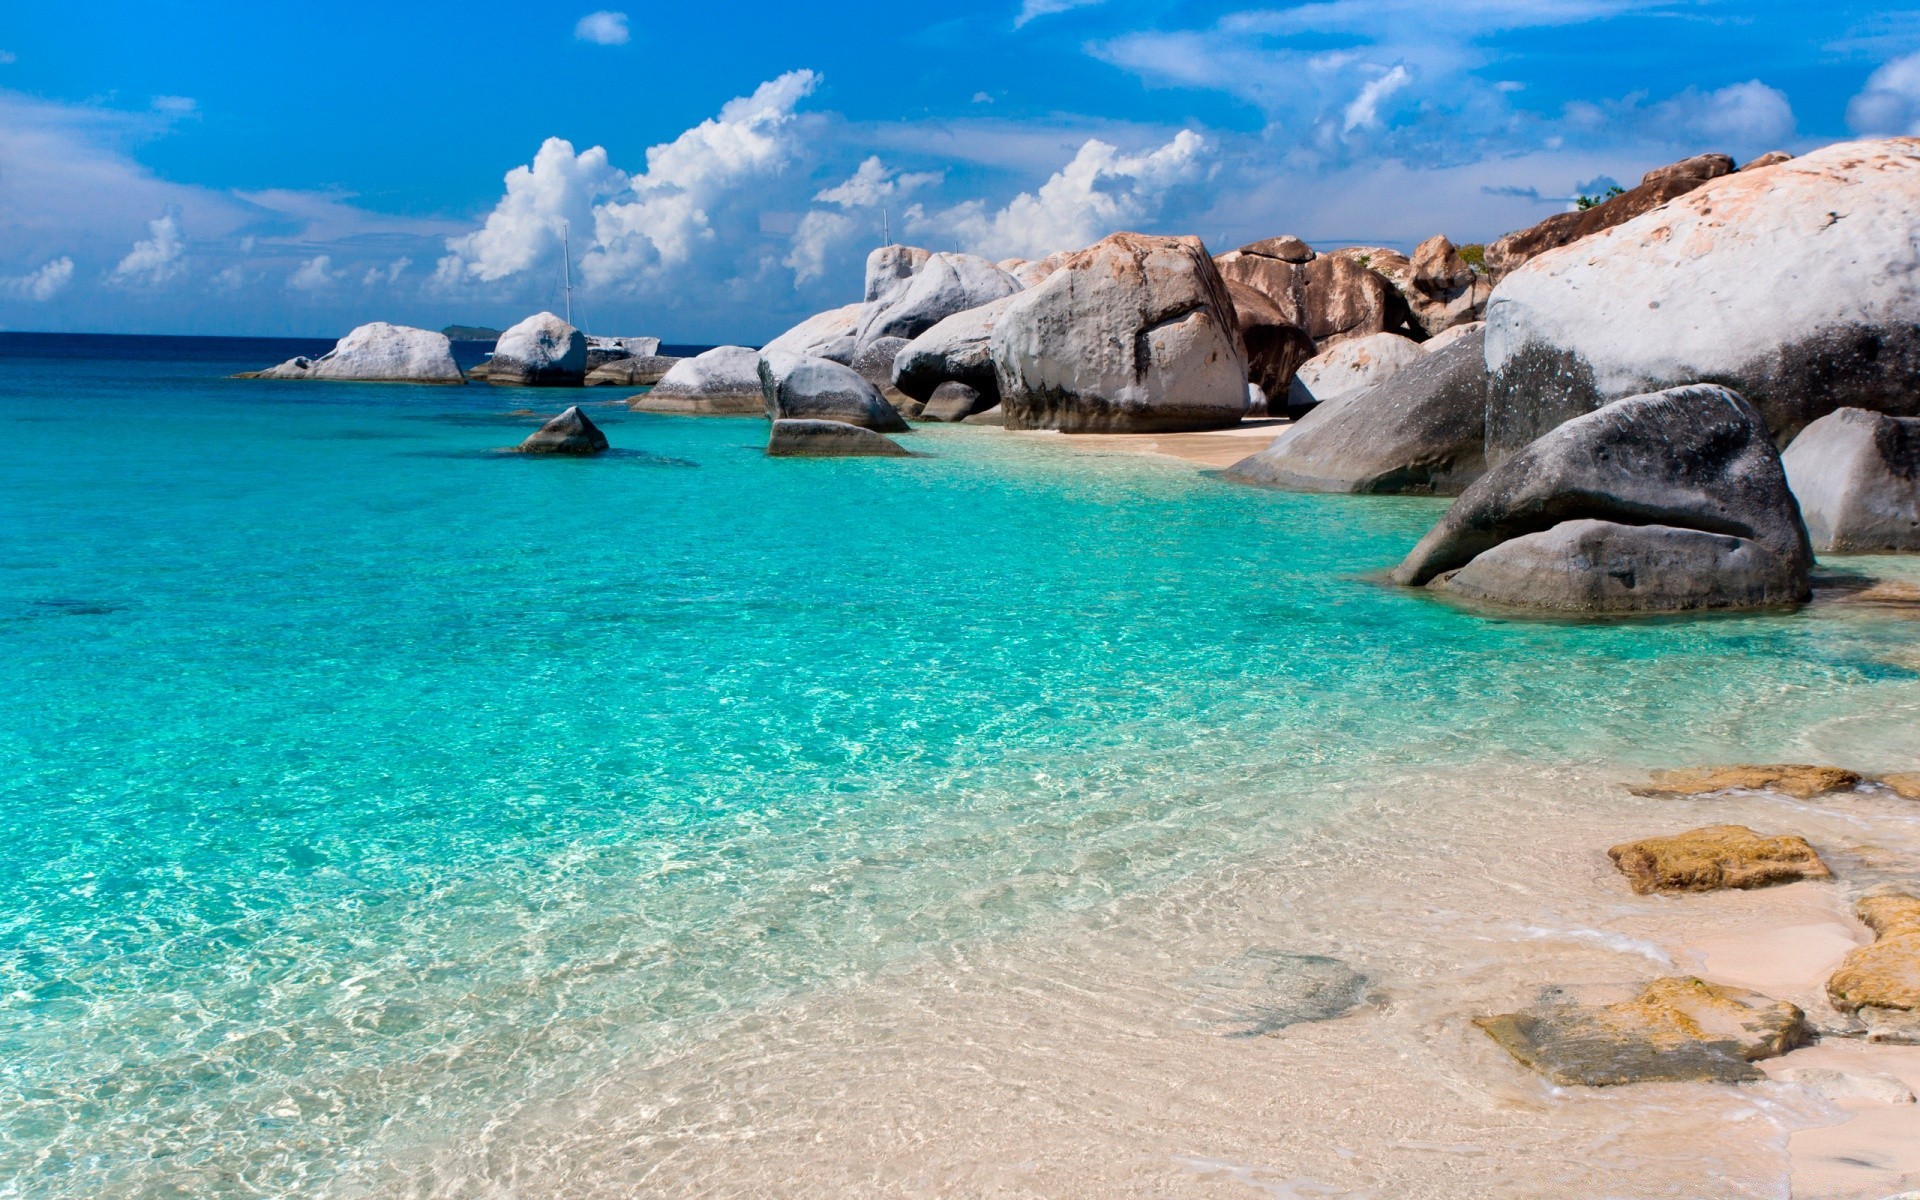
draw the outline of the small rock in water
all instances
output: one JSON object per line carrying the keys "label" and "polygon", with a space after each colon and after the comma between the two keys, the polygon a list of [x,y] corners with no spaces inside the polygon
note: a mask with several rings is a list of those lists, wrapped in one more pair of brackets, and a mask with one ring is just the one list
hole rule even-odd
{"label": "small rock in water", "polygon": [[1911,1104],[1916,1100],[1911,1090],[1896,1077],[1884,1074],[1863,1075],[1823,1068],[1808,1068],[1783,1069],[1776,1077],[1782,1081],[1804,1086],[1835,1102],[1858,1101],[1887,1104]]}
{"label": "small rock in water", "polygon": [[1772,791],[1804,800],[1828,793],[1850,790],[1863,780],[1858,773],[1835,767],[1797,764],[1747,765],[1655,771],[1647,785],[1632,789],[1635,795],[1650,796],[1672,795],[1677,796],[1703,795],[1728,790]]}
{"label": "small rock in water", "polygon": [[1902,893],[1864,897],[1855,907],[1856,915],[1876,933],[1876,942],[1850,952],[1826,984],[1828,995],[1836,1010],[1857,1015],[1867,1026],[1869,1040],[1920,1045],[1920,898]]}
{"label": "small rock in water", "polygon": [[840,421],[809,419],[781,419],[773,421],[766,454],[771,457],[852,457],[873,456],[910,457],[911,453],[883,434],[863,427]]}
{"label": "small rock in water", "polygon": [[516,448],[519,453],[556,455],[589,456],[605,452],[610,445],[600,429],[576,406],[572,406],[544,425]]}
{"label": "small rock in water", "polygon": [[1189,1010],[1191,1022],[1229,1037],[1251,1038],[1269,1034],[1295,1024],[1328,1020],[1350,1013],[1367,1000],[1368,978],[1335,958],[1256,948],[1230,961],[1202,971],[1186,982],[1198,995]]}
{"label": "small rock in water", "polygon": [[1764,837],[1742,825],[1709,826],[1673,836],[1650,838],[1609,848],[1608,855],[1627,878],[1636,894],[1754,888],[1798,880],[1831,878],[1831,873],[1805,839],[1795,835]]}
{"label": "small rock in water", "polygon": [[1903,772],[1883,776],[1877,781],[1883,786],[1905,799],[1920,800],[1920,772]]}
{"label": "small rock in water", "polygon": [[1633,1000],[1602,1007],[1548,1002],[1529,1011],[1476,1019],[1475,1023],[1518,1060],[1561,1085],[1603,1086],[1660,1081],[1744,1082],[1765,1078],[1752,1062],[1782,1054],[1806,1042],[1811,1034],[1799,1007],[1742,990],[1709,984],[1691,976],[1654,980]]}

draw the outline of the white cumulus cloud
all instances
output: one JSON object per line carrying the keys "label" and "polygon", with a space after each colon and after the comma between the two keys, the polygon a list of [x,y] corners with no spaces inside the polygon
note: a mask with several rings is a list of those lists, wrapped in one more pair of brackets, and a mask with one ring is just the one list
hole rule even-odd
{"label": "white cumulus cloud", "polygon": [[116,266],[110,276],[111,282],[138,285],[157,285],[180,275],[185,269],[185,247],[177,217],[169,213],[148,222],[150,237],[136,242],[131,250]]}
{"label": "white cumulus cloud", "polygon": [[1689,90],[1656,107],[1656,118],[1688,132],[1705,141],[1745,149],[1771,147],[1792,137],[1797,122],[1786,94],[1755,79],[1709,92]]}
{"label": "white cumulus cloud", "polygon": [[871,156],[860,164],[855,173],[842,183],[820,192],[813,198],[817,201],[833,203],[845,208],[877,206],[892,197],[903,196],[924,187],[939,184],[944,177],[942,173],[901,173],[887,167],[878,156]]}
{"label": "white cumulus cloud", "polygon": [[344,273],[333,271],[331,256],[322,254],[307,260],[288,276],[286,283],[290,289],[310,292],[323,290],[333,285]]}
{"label": "white cumulus cloud", "polygon": [[576,154],[570,141],[551,137],[544,142],[530,165],[513,168],[505,177],[506,192],[479,230],[446,241],[450,254],[439,263],[435,277],[445,284],[467,279],[490,283],[557,258],[567,225],[583,232],[592,228],[595,202],[625,187],[626,175],[609,164],[606,150],[597,146]]}
{"label": "white cumulus cloud", "polygon": [[1862,135],[1920,135],[1920,52],[1890,61],[1879,68],[1870,76],[1864,89],[1849,101],[1846,115],[1849,128]]}
{"label": "white cumulus cloud", "polygon": [[1037,258],[1056,250],[1081,248],[1108,234],[1154,218],[1174,190],[1203,178],[1212,149],[1204,138],[1190,130],[1182,130],[1164,145],[1146,154],[1128,155],[1098,138],[1086,141],[1074,158],[1036,191],[1018,195],[1000,211],[989,214],[981,204],[969,204],[921,221],[929,227],[949,226],[972,251],[993,258],[1012,256]]}
{"label": "white cumulus cloud", "polygon": [[24,275],[0,280],[0,290],[32,300],[44,302],[56,295],[70,283],[74,274],[74,263],[70,257],[61,256]]}
{"label": "white cumulus cloud", "polygon": [[614,11],[596,11],[581,18],[575,26],[575,36],[577,40],[600,45],[625,45],[630,39],[627,13]]}
{"label": "white cumulus cloud", "polygon": [[794,272],[796,288],[825,275],[836,260],[835,250],[850,240],[860,230],[860,223],[843,213],[812,209],[802,217],[792,237],[790,251],[782,263]]}

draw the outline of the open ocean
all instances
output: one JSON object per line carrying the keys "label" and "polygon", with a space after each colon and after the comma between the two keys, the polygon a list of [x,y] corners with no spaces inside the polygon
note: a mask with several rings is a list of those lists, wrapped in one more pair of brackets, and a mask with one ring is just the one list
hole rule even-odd
{"label": "open ocean", "polygon": [[[583,1087],[615,1066],[729,1018],[941,948],[1030,930],[1280,848],[1366,778],[1482,761],[1650,765],[1789,757],[1803,728],[1912,702],[1919,679],[1910,623],[1795,614],[1593,624],[1488,619],[1377,583],[1445,508],[1445,500],[1288,495],[1234,487],[1187,467],[1139,456],[1076,454],[986,428],[924,426],[904,439],[925,458],[769,461],[761,420],[652,417],[607,404],[621,393],[228,380],[326,342],[0,335],[0,1196],[32,1199],[365,1194],[432,1147]],[[596,461],[543,461],[500,454],[561,405],[579,401],[618,450]]]}

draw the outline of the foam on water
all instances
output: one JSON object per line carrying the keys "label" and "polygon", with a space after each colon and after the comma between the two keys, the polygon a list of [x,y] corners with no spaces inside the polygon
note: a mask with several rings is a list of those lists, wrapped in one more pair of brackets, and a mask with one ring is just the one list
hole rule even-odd
{"label": "foam on water", "polygon": [[[1241,489],[1149,459],[1069,455],[988,429],[927,429],[910,436],[919,460],[768,461],[763,423],[591,412],[626,457],[545,463],[483,453],[522,439],[553,393],[222,380],[255,361],[168,354],[165,358],[0,358],[0,763],[0,1194],[40,1197],[278,1194],[375,1183],[432,1147],[592,1084],[616,1061],[665,1052],[699,1028],[970,940],[1043,929],[1278,846],[1350,804],[1355,780],[1483,761],[1666,763],[1789,756],[1803,730],[1874,720],[1915,697],[1910,625],[1812,615],[1601,625],[1486,620],[1369,581],[1418,539],[1443,502],[1285,495]],[[1908,766],[1915,749],[1877,725],[1859,738],[1866,767]]]}

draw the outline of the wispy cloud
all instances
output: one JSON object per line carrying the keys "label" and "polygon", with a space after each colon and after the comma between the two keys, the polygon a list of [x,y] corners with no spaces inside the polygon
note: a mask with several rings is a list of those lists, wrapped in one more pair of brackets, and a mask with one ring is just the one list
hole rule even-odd
{"label": "wispy cloud", "polygon": [[73,259],[63,256],[46,263],[25,275],[0,279],[0,290],[38,302],[45,302],[66,288],[73,278],[75,269]]}
{"label": "wispy cloud", "polygon": [[630,37],[627,13],[614,11],[597,11],[580,18],[575,27],[575,38],[580,41],[607,46],[628,44]]}
{"label": "wispy cloud", "polygon": [[1014,21],[1014,27],[1018,29],[1037,18],[1065,12],[1078,8],[1089,7],[1103,3],[1107,0],[1023,0],[1022,6]]}

